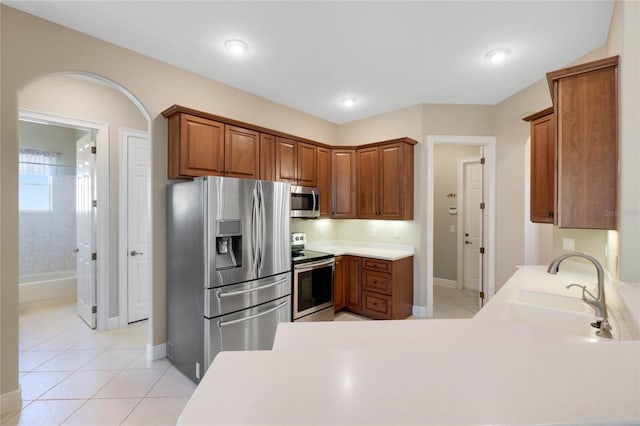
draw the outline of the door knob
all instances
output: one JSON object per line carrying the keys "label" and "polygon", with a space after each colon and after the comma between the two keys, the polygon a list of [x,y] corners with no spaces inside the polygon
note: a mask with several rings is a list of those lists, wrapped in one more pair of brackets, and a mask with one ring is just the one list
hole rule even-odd
{"label": "door knob", "polygon": [[131,257],[132,256],[136,256],[141,255],[144,253],[140,252],[134,250],[130,252]]}
{"label": "door knob", "polygon": [[74,251],[74,253],[79,253],[79,248],[76,248],[72,251]]}

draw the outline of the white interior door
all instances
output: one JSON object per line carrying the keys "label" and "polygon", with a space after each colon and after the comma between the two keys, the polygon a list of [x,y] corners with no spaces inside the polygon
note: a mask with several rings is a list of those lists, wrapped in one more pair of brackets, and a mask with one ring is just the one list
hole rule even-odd
{"label": "white interior door", "polygon": [[150,155],[149,142],[146,133],[126,130],[122,132],[127,148],[127,298],[128,322],[130,323],[148,318],[150,309],[149,248],[149,201]]}
{"label": "white interior door", "polygon": [[482,245],[482,213],[481,204],[483,200],[483,171],[479,160],[471,162],[465,162],[463,166],[464,191],[463,224],[464,239],[463,252],[463,288],[481,291],[481,259],[480,248]]}
{"label": "white interior door", "polygon": [[95,145],[93,134],[89,133],[76,142],[76,232],[77,244],[76,248],[77,262],[77,313],[92,328],[96,328],[96,262],[93,256],[96,252],[95,247],[96,243],[95,210],[93,203],[95,196],[95,177],[96,168],[95,155],[91,152]]}

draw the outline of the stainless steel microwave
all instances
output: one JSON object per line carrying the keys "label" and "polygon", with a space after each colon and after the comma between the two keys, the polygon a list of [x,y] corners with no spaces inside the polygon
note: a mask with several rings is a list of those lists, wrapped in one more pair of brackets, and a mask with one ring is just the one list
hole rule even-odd
{"label": "stainless steel microwave", "polygon": [[290,216],[293,218],[317,218],[320,214],[320,201],[318,189],[313,187],[295,186],[291,185],[291,212]]}

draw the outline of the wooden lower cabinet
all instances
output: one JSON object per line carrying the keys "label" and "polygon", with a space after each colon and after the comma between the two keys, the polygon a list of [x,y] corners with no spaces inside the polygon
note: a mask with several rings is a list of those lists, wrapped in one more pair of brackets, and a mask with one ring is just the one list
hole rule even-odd
{"label": "wooden lower cabinet", "polygon": [[[413,303],[413,256],[394,261],[350,256],[339,256],[336,260],[336,274],[334,278],[334,302],[337,310],[343,309],[375,319],[404,319],[411,316]],[[341,295],[336,296],[336,292],[344,292],[344,300]]]}
{"label": "wooden lower cabinet", "polygon": [[350,256],[344,256],[345,262],[345,309],[355,312],[360,312],[362,304],[361,301],[361,285],[360,281],[361,273],[361,261],[360,257]]}
{"label": "wooden lower cabinet", "polygon": [[334,293],[333,297],[334,303],[334,312],[337,312],[345,308],[346,305],[345,300],[345,278],[346,264],[344,256],[337,256],[335,259],[334,280],[333,282],[334,288]]}

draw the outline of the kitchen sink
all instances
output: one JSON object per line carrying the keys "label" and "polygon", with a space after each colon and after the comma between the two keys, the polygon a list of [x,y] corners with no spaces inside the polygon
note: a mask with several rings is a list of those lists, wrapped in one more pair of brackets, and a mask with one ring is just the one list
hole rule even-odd
{"label": "kitchen sink", "polygon": [[[593,313],[590,314],[573,310],[560,309],[556,307],[530,304],[516,301],[512,301],[505,304],[501,313],[505,319],[549,330],[600,340],[606,340],[599,337],[594,333],[598,330],[589,324],[593,322],[597,319]],[[545,296],[532,295],[519,295],[525,298],[529,297],[536,298]],[[553,301],[552,303],[562,304],[562,301]],[[578,302],[583,303],[579,298]],[[545,293],[539,293],[541,295]]]}
{"label": "kitchen sink", "polygon": [[511,300],[516,302],[548,308],[558,309],[572,312],[588,314],[594,314],[594,309],[588,305],[578,297],[574,297],[521,289],[515,293]]}

